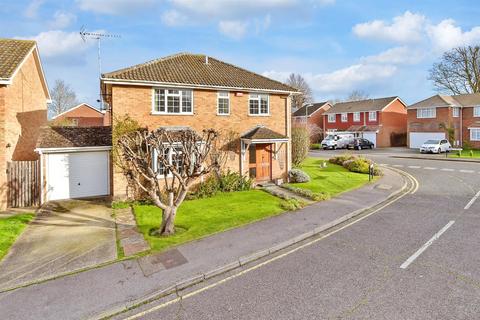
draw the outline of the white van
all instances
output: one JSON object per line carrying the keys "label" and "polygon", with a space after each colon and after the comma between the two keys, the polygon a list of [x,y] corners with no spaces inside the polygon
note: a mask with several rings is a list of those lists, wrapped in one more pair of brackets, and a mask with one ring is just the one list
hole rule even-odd
{"label": "white van", "polygon": [[347,148],[349,143],[353,142],[354,136],[352,133],[336,133],[334,134],[328,134],[325,138],[321,143],[322,147],[324,150],[329,149],[336,149]]}

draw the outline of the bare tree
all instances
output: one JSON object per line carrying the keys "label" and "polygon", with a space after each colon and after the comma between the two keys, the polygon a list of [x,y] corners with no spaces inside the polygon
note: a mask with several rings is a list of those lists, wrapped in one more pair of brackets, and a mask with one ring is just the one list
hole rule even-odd
{"label": "bare tree", "polygon": [[154,234],[169,235],[175,233],[174,222],[178,208],[184,200],[189,189],[198,178],[208,174],[219,166],[219,157],[216,146],[218,133],[212,129],[204,130],[200,135],[192,129],[180,129],[176,130],[162,128],[149,132],[145,130],[138,130],[126,134],[119,138],[118,146],[126,164],[124,168],[126,175],[135,182],[138,187],[151,199],[154,204],[162,210],[162,220],[159,228]]}
{"label": "bare tree", "polygon": [[356,101],[365,100],[369,98],[369,94],[361,90],[353,90],[347,97],[345,100],[346,101]]}
{"label": "bare tree", "polygon": [[57,79],[55,82],[55,84],[50,93],[52,102],[49,106],[50,115],[54,116],[66,111],[71,108],[77,104],[76,94],[75,93],[68,84],[66,84],[63,80]]}
{"label": "bare tree", "polygon": [[292,108],[295,110],[301,108],[304,104],[313,102],[313,96],[312,91],[310,87],[304,78],[299,74],[292,73],[288,78],[286,83],[290,86],[300,91],[302,93],[292,97]]}
{"label": "bare tree", "polygon": [[440,92],[444,92],[449,94],[480,93],[480,46],[476,46],[458,47],[444,53],[440,61],[434,64],[430,71],[429,78],[433,83],[434,87]]}

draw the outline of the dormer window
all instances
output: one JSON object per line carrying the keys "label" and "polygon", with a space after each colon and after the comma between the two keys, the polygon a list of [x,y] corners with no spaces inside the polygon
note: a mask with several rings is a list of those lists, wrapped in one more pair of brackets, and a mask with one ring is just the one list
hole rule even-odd
{"label": "dormer window", "polygon": [[159,89],[154,89],[153,107],[152,114],[193,114],[193,95],[192,90],[182,89]]}

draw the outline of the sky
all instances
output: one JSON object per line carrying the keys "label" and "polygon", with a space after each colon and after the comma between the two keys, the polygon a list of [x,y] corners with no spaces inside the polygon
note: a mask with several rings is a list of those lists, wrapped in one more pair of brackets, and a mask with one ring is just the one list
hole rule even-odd
{"label": "sky", "polygon": [[311,86],[316,101],[345,98],[352,90],[360,90],[372,97],[399,96],[409,104],[437,94],[427,76],[432,64],[441,58],[442,53],[457,46],[480,44],[480,5],[479,1],[400,0],[396,1],[348,0],[91,0],[58,1],[53,0],[0,0],[0,37],[37,40],[48,83],[51,88],[56,79],[62,79],[75,90],[78,100],[97,107],[99,74],[96,39],[83,40],[78,33],[82,27],[87,31],[115,34],[121,37],[102,40],[101,45],[102,72],[107,72],[180,52],[188,52],[205,54],[281,81],[285,80],[291,72],[301,74]]}

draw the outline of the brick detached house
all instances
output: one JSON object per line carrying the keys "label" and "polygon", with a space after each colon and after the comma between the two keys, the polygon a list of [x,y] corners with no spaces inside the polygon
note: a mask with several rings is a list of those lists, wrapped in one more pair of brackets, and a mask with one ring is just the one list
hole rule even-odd
{"label": "brick detached house", "polygon": [[310,134],[311,142],[314,143],[320,141],[323,137],[324,126],[323,117],[324,112],[328,111],[332,106],[330,102],[327,101],[323,102],[304,105],[292,114],[292,126],[307,126],[310,130]]}
{"label": "brick detached house", "polygon": [[47,123],[47,104],[50,100],[48,86],[43,71],[37,46],[35,41],[6,39],[0,39],[0,210],[4,210],[7,205],[7,161],[38,160],[38,156],[34,151],[40,127]]}
{"label": "brick detached house", "polygon": [[101,111],[97,109],[86,103],[82,103],[66,111],[55,116],[51,120],[52,124],[65,125],[72,126],[85,127],[106,126],[110,126],[110,119],[109,115],[105,111]]}
{"label": "brick detached house", "polygon": [[371,99],[358,101],[342,102],[334,104],[329,110],[325,112],[323,117],[325,134],[333,132],[347,132],[355,134],[355,136],[363,137],[373,142],[376,147],[383,147],[400,146],[405,145],[407,128],[407,115],[406,104],[398,97],[387,97],[385,98]]}
{"label": "brick detached house", "polygon": [[[453,146],[459,147],[463,147],[467,146],[475,148],[480,148],[480,94],[466,94],[449,96],[447,95],[436,95],[408,106],[408,144],[410,148],[419,148],[426,140],[433,139],[449,139]],[[453,139],[450,139],[445,128],[453,128]]]}

